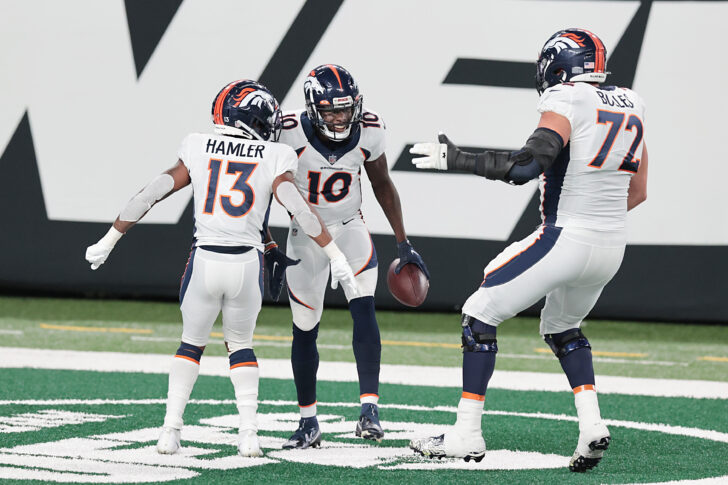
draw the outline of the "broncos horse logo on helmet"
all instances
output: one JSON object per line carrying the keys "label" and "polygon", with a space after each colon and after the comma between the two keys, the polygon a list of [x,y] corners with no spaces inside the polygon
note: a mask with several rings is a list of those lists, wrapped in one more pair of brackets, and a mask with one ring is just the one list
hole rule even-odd
{"label": "broncos horse logo on helmet", "polygon": [[606,69],[606,49],[602,41],[595,34],[583,29],[570,28],[557,32],[550,37],[541,50],[537,63],[536,82],[537,91],[541,94],[549,87],[565,82],[575,82],[579,81],[601,83],[605,81],[608,73]]}
{"label": "broncos horse logo on helmet", "polygon": [[[343,141],[358,131],[362,115],[362,105],[363,97],[359,92],[357,84],[349,72],[342,67],[334,64],[325,64],[312,69],[304,83],[304,92],[307,114],[313,125],[327,138],[333,141]],[[336,118],[336,122],[325,121],[324,117],[328,114],[340,114],[344,112],[345,116]]]}
{"label": "broncos horse logo on helmet", "polygon": [[278,103],[272,93],[263,85],[251,80],[238,80],[228,84],[217,94],[212,103],[212,117],[216,133],[266,141],[277,141],[279,137],[281,128],[281,114]]}

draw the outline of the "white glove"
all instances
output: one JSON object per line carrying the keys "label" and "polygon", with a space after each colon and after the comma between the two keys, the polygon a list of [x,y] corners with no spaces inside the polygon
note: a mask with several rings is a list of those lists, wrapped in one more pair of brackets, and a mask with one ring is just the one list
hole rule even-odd
{"label": "white glove", "polygon": [[417,143],[409,150],[410,154],[417,155],[423,155],[423,157],[413,158],[412,163],[419,169],[428,169],[447,170],[447,145],[443,143]]}
{"label": "white glove", "polygon": [[123,234],[117,230],[112,226],[105,236],[101,238],[98,242],[88,247],[86,251],[85,257],[88,262],[91,263],[91,269],[95,270],[103,264],[106,260],[116,244]]}
{"label": "white glove", "polygon": [[347,261],[345,256],[333,241],[323,248],[330,259],[331,273],[331,289],[338,289],[338,284],[341,283],[348,300],[351,300],[360,297],[361,293],[357,282],[353,272]]}

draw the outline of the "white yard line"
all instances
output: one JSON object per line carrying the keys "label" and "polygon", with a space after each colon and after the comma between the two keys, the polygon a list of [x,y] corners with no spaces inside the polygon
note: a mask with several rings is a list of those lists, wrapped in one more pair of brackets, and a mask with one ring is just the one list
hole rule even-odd
{"label": "white yard line", "polygon": [[23,335],[23,331],[19,330],[7,329],[0,329],[0,334],[5,335]]}
{"label": "white yard line", "polygon": [[[172,360],[170,355],[35,349],[6,347],[0,347],[0,368],[28,368],[77,370],[111,372],[168,373]],[[619,394],[670,397],[728,399],[728,383],[711,381],[619,377],[613,376],[597,376],[597,390],[603,394]],[[420,386],[447,387],[458,387],[462,384],[461,369],[456,367],[398,365],[382,364],[380,380],[385,383]],[[510,371],[496,371],[489,384],[489,388],[529,391],[569,391],[568,381],[563,374]],[[355,363],[321,362],[318,372],[318,380],[344,382],[358,382]],[[293,379],[289,359],[259,359],[260,378]],[[201,361],[200,375],[229,376],[229,366],[227,357],[205,356]]]}
{"label": "white yard line", "polygon": [[[131,341],[154,342],[180,342],[180,338],[158,337],[130,336]],[[274,342],[263,340],[254,339],[253,340],[255,347],[265,346],[272,347],[291,347],[291,342]],[[318,343],[316,347],[323,349],[344,350],[351,349],[351,345],[345,346],[346,345],[324,344]],[[224,340],[209,339],[207,344],[224,344]]]}
{"label": "white yard line", "polygon": [[[705,429],[654,423],[637,422],[620,420],[604,420],[605,424],[610,426],[656,432],[673,435],[686,436],[724,443],[728,443],[728,433]],[[126,399],[116,400],[94,399],[90,400],[76,399],[58,399],[54,400],[16,400],[0,401],[0,405],[38,405],[42,406],[65,405],[162,405],[167,401],[163,399],[142,399],[132,400]],[[578,417],[562,414],[514,412],[506,411],[493,411],[485,410],[483,414],[489,415],[508,416],[559,421],[567,421],[578,422]],[[442,412],[457,413],[457,406],[426,406],[395,404],[381,404],[382,409],[392,409],[416,411],[425,413],[436,412]],[[199,400],[191,399],[190,404],[221,405],[234,405],[235,401],[230,399],[222,400],[209,399],[205,400]],[[298,405],[296,401],[272,400],[261,400],[259,404],[292,408]],[[360,407],[358,402],[318,402],[317,406],[324,407]]]}

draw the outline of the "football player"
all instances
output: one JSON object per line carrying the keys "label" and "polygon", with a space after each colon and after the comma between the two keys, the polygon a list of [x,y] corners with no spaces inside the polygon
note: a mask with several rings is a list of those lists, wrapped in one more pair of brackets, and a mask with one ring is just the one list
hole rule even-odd
{"label": "football player", "polygon": [[277,101],[265,87],[251,80],[240,80],[226,85],[213,100],[212,111],[215,134],[192,133],[183,140],[174,166],[154,179],[128,202],[104,237],[86,250],[86,258],[95,270],[104,263],[119,239],[159,201],[187,185],[192,185],[195,223],[194,243],[181,281],[180,302],[183,324],[182,338],[170,371],[166,414],[157,447],[158,453],[173,454],[179,449],[184,410],[199,372],[199,364],[213,325],[221,310],[223,315],[223,328],[240,422],[238,441],[239,453],[244,456],[262,456],[257,436],[256,414],[259,376],[257,359],[252,348],[253,332],[261,306],[263,286],[263,234],[272,195],[290,212],[297,225],[329,261],[332,275],[332,288],[340,281],[348,294],[359,296],[358,284],[345,257],[318,216],[295,187],[296,154],[290,147],[277,143],[280,131],[281,115]]}
{"label": "football player", "polygon": [[546,296],[539,331],[559,360],[574,394],[580,434],[569,468],[580,473],[597,466],[610,442],[610,433],[601,418],[597,398],[590,343],[579,327],[621,264],[626,242],[625,214],[646,199],[648,153],[645,144],[645,105],[638,94],[629,89],[606,85],[606,49],[597,35],[582,29],[569,29],[556,32],[543,46],[537,63],[536,86],[540,96],[537,109],[542,115],[536,129],[519,151],[463,152],[441,133],[438,143],[415,144],[410,153],[423,156],[412,161],[419,168],[462,171],[518,185],[540,176],[542,224],[532,235],[509,246],[485,267],[483,284],[467,299],[462,309],[463,390],[454,427],[441,436],[411,441],[410,448],[429,457],[460,457],[481,461],[486,446],[481,432],[481,419],[487,385],[495,367],[497,326]]}
{"label": "football player", "polygon": [[[379,115],[363,108],[363,98],[352,75],[341,66],[326,63],[311,70],[304,83],[305,109],[284,113],[281,141],[293,148],[298,156],[298,169],[295,179],[297,187],[317,210],[332,236],[350,263],[361,289],[361,294],[351,294],[344,288],[353,322],[353,348],[359,379],[361,410],[355,433],[362,438],[381,441],[383,434],[378,415],[381,340],[375,313],[374,294],[377,281],[377,255],[360,209],[362,200],[361,185],[361,168],[365,169],[376,197],[394,231],[400,262],[396,269],[397,273],[407,264],[415,264],[430,278],[425,264],[406,237],[398,193],[389,175],[385,149],[385,125]],[[302,235],[300,224],[292,220],[285,250],[291,258],[302,260],[299,265],[287,267],[287,280],[293,323],[293,338],[291,358],[301,418],[297,429],[283,448],[305,448],[319,446],[321,435],[316,417],[316,373],[320,362],[316,343],[329,270],[324,253]]]}

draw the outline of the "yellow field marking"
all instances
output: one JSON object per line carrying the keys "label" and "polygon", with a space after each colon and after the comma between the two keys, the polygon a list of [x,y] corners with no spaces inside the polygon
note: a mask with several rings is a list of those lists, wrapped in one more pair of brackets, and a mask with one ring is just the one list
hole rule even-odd
{"label": "yellow field marking", "polygon": [[[457,344],[441,343],[418,342],[406,341],[402,341],[382,340],[380,344],[390,346],[405,346],[418,347],[441,348],[461,348],[461,345]],[[253,338],[258,340],[279,341],[292,341],[292,336],[277,336],[259,335],[255,334]],[[210,337],[223,337],[223,333],[217,332],[212,332]]]}
{"label": "yellow field marking", "polygon": [[721,362],[728,362],[728,357],[722,357],[704,356],[700,356],[702,357],[698,357],[698,360],[704,361]]}
{"label": "yellow field marking", "polygon": [[97,332],[120,333],[131,333],[150,334],[154,331],[150,329],[115,328],[98,327],[84,326],[77,326],[55,325],[40,323],[40,327],[45,329],[69,331],[84,332]]}
{"label": "yellow field marking", "polygon": [[[630,357],[639,358],[648,357],[649,354],[641,353],[614,352],[599,351],[592,351],[593,356],[612,357]],[[551,349],[537,348],[533,350],[538,353],[543,353],[550,354],[552,353]]]}

